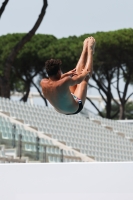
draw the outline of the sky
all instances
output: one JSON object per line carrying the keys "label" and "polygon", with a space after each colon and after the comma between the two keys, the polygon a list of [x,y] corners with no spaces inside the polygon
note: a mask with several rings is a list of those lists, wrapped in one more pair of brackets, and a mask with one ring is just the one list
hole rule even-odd
{"label": "sky", "polygon": [[[67,37],[71,35],[76,35],[78,36],[87,33],[94,33],[98,31],[107,31],[133,27],[133,12],[132,14],[133,0],[100,0],[102,1],[96,0],[91,1],[87,0],[78,1],[76,0],[58,0],[54,1],[52,0],[48,0],[48,5],[44,19],[42,23],[37,32],[38,33],[51,34],[59,38],[63,37]],[[42,5],[43,0],[32,1],[34,0],[10,0],[2,17],[0,21],[0,35],[9,33],[20,32],[25,32],[29,31],[37,18],[40,12]],[[4,0],[0,0],[1,5]]]}
{"label": "sky", "polygon": [[[37,31],[37,33],[47,34],[51,34],[59,38],[71,36],[75,35],[78,36],[88,33],[94,33],[100,31],[112,31],[125,28],[133,28],[133,14],[132,10],[133,6],[133,0],[100,0],[102,1],[96,0],[91,1],[87,0],[78,1],[76,0],[55,0],[57,1],[48,0],[48,6],[43,20],[40,26]],[[41,10],[43,1],[41,0],[34,1],[32,0],[10,0],[0,20],[0,36],[9,33],[24,33],[28,32],[32,27],[37,19],[39,14]],[[93,89],[88,89],[88,95],[99,95],[98,92]],[[132,90],[130,86],[128,94],[130,94]],[[86,103],[86,107],[90,107],[90,103]],[[1,5],[4,0],[0,0],[0,5]],[[32,89],[33,92],[36,91],[33,87]],[[115,97],[117,97],[117,95],[114,90]],[[44,104],[40,99],[40,104]],[[92,108],[93,113],[96,110]],[[38,99],[33,102],[38,102]]]}

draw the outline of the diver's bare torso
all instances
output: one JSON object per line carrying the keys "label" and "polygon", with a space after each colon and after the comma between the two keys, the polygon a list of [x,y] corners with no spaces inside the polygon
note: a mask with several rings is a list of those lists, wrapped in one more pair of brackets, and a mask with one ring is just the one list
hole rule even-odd
{"label": "diver's bare torso", "polygon": [[61,113],[66,114],[73,113],[77,111],[79,106],[78,102],[76,102],[72,96],[68,86],[65,85],[65,80],[68,78],[64,78],[56,81],[53,81],[49,79],[42,79],[41,84],[42,90],[45,98],[52,104],[55,109],[56,110]]}

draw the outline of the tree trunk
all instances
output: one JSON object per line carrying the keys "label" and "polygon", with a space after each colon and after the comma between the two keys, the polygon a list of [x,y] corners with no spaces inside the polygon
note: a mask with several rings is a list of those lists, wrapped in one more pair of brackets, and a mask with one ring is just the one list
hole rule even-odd
{"label": "tree trunk", "polygon": [[1,88],[0,86],[1,92],[0,90],[1,97],[10,98],[10,80],[7,80],[5,76],[1,76],[3,77],[0,77],[0,84]]}
{"label": "tree trunk", "polygon": [[111,98],[106,97],[108,98],[106,106],[106,118],[111,119]]}
{"label": "tree trunk", "polygon": [[47,5],[47,0],[43,0],[43,6],[40,14],[34,26],[21,40],[21,41],[18,42],[12,50],[7,59],[6,60],[5,66],[4,69],[4,76],[0,78],[1,80],[0,79],[1,89],[1,96],[6,98],[10,98],[10,77],[11,69],[13,65],[14,60],[18,53],[22,48],[33,36],[40,25],[42,21],[45,14],[46,9],[48,4]]}
{"label": "tree trunk", "polygon": [[20,101],[27,102],[27,101],[30,91],[30,83],[28,84],[27,82],[26,84],[26,94],[24,94],[24,95],[20,100]]}
{"label": "tree trunk", "polygon": [[120,120],[125,119],[125,104],[120,104],[120,111],[119,118]]}
{"label": "tree trunk", "polygon": [[8,2],[9,2],[9,0],[5,0],[2,4],[1,8],[0,9],[0,19],[2,15]]}

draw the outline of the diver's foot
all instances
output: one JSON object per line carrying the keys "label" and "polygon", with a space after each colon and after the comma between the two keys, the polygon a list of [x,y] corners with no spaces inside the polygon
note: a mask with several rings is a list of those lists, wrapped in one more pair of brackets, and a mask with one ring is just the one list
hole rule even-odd
{"label": "diver's foot", "polygon": [[88,38],[88,51],[91,50],[93,51],[93,55],[95,51],[96,41],[95,40],[92,36]]}

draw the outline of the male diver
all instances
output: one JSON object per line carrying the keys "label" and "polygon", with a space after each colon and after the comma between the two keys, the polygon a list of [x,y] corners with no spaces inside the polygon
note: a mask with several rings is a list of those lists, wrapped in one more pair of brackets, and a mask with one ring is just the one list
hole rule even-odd
{"label": "male diver", "polygon": [[44,96],[52,105],[55,109],[57,111],[63,114],[70,115],[79,113],[82,109],[84,105],[86,99],[87,87],[88,82],[92,74],[93,68],[93,57],[95,45],[95,39],[92,37],[88,37],[90,38],[86,38],[83,44],[83,49],[80,58],[76,67],[76,68],[64,74],[62,74],[61,68],[61,64],[62,64],[60,60],[51,59],[46,61],[45,65],[46,71],[49,77],[49,79],[42,79],[40,83]]}

